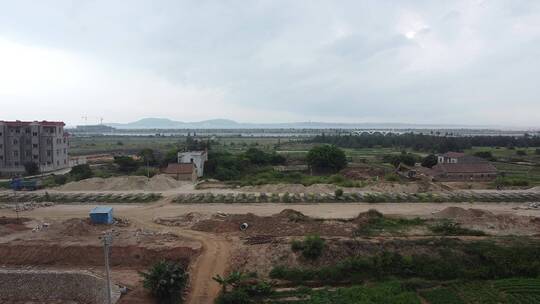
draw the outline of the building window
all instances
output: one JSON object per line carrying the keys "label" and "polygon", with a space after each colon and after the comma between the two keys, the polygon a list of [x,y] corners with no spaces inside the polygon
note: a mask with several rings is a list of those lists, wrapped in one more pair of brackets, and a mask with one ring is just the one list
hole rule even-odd
{"label": "building window", "polygon": [[31,135],[36,136],[39,134],[37,132],[32,132],[34,133]]}
{"label": "building window", "polygon": [[0,155],[0,160],[3,160],[4,159],[3,155]]}
{"label": "building window", "polygon": [[30,134],[30,129],[28,128],[26,128],[25,131],[26,134]]}
{"label": "building window", "polygon": [[51,154],[51,150],[47,150],[46,153],[48,157],[50,157],[52,153]]}
{"label": "building window", "polygon": [[18,157],[19,155],[19,151],[15,150],[14,152],[13,150],[13,155],[14,157]]}
{"label": "building window", "polygon": [[14,145],[18,144],[18,140],[16,139],[14,139],[13,142]]}
{"label": "building window", "polygon": [[20,134],[20,129],[18,128],[16,128],[15,133]]}
{"label": "building window", "polygon": [[37,144],[33,144],[33,148],[38,148],[38,145]]}
{"label": "building window", "polygon": [[14,164],[14,166],[19,166],[19,162],[15,161]]}
{"label": "building window", "polygon": [[26,157],[30,157],[31,155],[31,151],[25,151],[25,155]]}
{"label": "building window", "polygon": [[33,155],[34,160],[35,159],[38,159],[38,155]]}

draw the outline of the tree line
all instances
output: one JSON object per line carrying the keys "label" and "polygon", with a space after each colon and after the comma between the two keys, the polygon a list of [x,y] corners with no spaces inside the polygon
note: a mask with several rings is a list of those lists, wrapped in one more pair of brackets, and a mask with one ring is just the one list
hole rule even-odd
{"label": "tree line", "polygon": [[402,134],[366,134],[357,135],[326,135],[324,134],[313,137],[309,142],[331,144],[344,148],[370,148],[377,147],[411,149],[420,151],[444,153],[450,151],[461,151],[472,148],[474,146],[507,147],[509,148],[518,147],[540,147],[540,136],[533,136],[526,134],[523,136],[471,136],[455,137],[408,133]]}

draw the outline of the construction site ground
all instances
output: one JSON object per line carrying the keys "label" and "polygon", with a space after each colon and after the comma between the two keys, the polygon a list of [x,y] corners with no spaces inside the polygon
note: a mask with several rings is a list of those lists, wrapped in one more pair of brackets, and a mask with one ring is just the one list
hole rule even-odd
{"label": "construction site ground", "polygon": [[[112,275],[115,283],[128,286],[131,291],[121,299],[119,303],[153,303],[147,292],[143,289],[138,272],[146,269],[158,258],[175,259],[189,263],[190,283],[186,303],[213,303],[221,288],[212,278],[215,274],[223,275],[232,269],[255,269],[267,272],[277,259],[288,260],[293,265],[299,261],[290,255],[290,240],[314,233],[326,237],[335,249],[334,254],[349,254],[374,251],[381,246],[401,246],[406,250],[411,247],[405,241],[432,236],[424,229],[413,229],[402,235],[380,235],[376,237],[360,238],[364,242],[360,249],[343,247],[364,219],[358,215],[374,208],[386,216],[397,216],[410,218],[419,217],[429,220],[450,219],[472,229],[481,229],[494,236],[505,235],[520,235],[537,237],[540,232],[540,209],[529,208],[527,203],[322,203],[298,204],[271,203],[215,204],[178,204],[171,202],[177,193],[189,193],[208,190],[195,190],[193,185],[183,184],[179,187],[159,191],[164,197],[157,202],[142,204],[107,204],[114,208],[115,217],[126,219],[126,223],[110,227],[91,225],[88,221],[89,210],[98,204],[59,204],[16,213],[12,208],[0,209],[0,254],[3,265],[23,267],[51,267],[92,270],[100,274],[103,270],[103,251],[100,238],[104,231],[114,229],[114,239],[112,255]],[[249,189],[216,189],[213,191],[253,191]],[[51,190],[61,192],[75,191],[84,192],[97,190],[71,190]],[[240,231],[241,223],[248,223],[246,231]],[[121,191],[156,191],[151,189],[137,189]],[[329,186],[322,187],[316,191],[329,191]],[[16,221],[17,215],[22,220]]]}

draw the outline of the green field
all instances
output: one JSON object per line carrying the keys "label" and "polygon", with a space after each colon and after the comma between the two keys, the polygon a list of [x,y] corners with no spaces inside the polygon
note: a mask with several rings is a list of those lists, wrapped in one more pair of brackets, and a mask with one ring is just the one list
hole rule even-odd
{"label": "green field", "polygon": [[511,278],[499,280],[444,283],[426,282],[418,285],[432,285],[436,287],[426,286],[413,286],[405,281],[390,281],[382,283],[373,283],[341,288],[326,288],[314,290],[307,288],[301,288],[275,293],[269,303],[327,304],[333,303],[340,304],[367,304],[386,303],[409,304],[417,303],[440,304],[527,304],[540,303],[540,279]]}

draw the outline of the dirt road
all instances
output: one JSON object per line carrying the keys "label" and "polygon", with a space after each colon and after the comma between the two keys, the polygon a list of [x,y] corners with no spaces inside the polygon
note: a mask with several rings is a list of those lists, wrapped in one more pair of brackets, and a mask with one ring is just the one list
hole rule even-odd
{"label": "dirt road", "polygon": [[[114,208],[116,216],[126,216],[138,218],[149,224],[156,217],[169,217],[182,215],[191,212],[198,212],[204,214],[213,214],[220,212],[235,214],[253,213],[262,216],[266,216],[278,213],[284,209],[293,209],[312,217],[325,218],[351,218],[370,209],[376,209],[384,214],[410,216],[427,216],[451,206],[480,209],[486,210],[496,214],[502,213],[531,216],[540,216],[540,210],[512,209],[524,207],[525,203],[400,203],[331,203],[309,204],[283,204],[277,203],[247,204],[172,204],[159,202],[151,205],[135,204],[106,204]],[[67,219],[77,217],[87,217],[89,210],[95,206],[91,204],[83,205],[74,205],[68,204],[36,209],[19,213],[22,216],[37,218]],[[9,209],[0,210],[0,215],[14,216],[15,212]]]}

